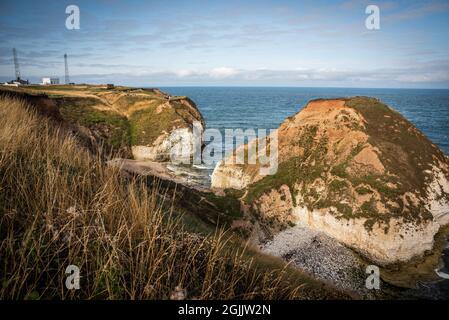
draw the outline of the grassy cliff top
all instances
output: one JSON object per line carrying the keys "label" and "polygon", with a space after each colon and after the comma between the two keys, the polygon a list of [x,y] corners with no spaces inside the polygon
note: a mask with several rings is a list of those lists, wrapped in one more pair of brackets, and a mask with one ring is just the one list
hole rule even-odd
{"label": "grassy cliff top", "polygon": [[94,85],[36,85],[16,87],[0,86],[0,94],[19,97],[27,100],[41,109],[52,109],[51,113],[60,120],[88,129],[95,139],[99,139],[115,150],[129,150],[124,153],[130,154],[129,148],[133,145],[150,145],[164,132],[169,132],[175,128],[186,127],[190,126],[193,121],[199,121],[205,124],[202,116],[192,101],[186,97],[173,97],[157,89],[135,88],[120,86]]}

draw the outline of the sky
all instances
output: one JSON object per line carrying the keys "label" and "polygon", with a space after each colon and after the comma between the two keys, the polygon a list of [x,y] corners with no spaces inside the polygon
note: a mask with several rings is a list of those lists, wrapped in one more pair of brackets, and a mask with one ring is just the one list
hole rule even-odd
{"label": "sky", "polygon": [[[166,1],[112,0],[0,1],[0,81],[14,79],[12,48],[17,49],[22,78],[36,82],[47,75],[64,79],[64,52],[68,55],[70,79],[78,83],[110,83],[134,86],[266,86],[408,88],[449,88],[449,0],[399,1],[330,0],[282,1],[253,0],[239,1],[174,0]],[[380,30],[366,29],[365,22],[369,15],[364,11],[370,3],[380,8]],[[80,28],[73,30],[66,29],[66,8],[70,5],[78,5],[80,12]]]}

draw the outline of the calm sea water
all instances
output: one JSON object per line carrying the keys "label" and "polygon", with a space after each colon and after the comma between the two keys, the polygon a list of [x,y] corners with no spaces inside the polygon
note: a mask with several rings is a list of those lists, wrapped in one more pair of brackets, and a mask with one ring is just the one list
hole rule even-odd
{"label": "calm sea water", "polygon": [[245,129],[254,128],[275,129],[289,116],[293,115],[303,108],[309,100],[319,98],[329,98],[355,96],[359,95],[375,97],[397,110],[420,129],[426,136],[440,147],[445,153],[449,155],[449,90],[409,89],[314,88],[268,87],[166,87],[160,89],[173,95],[185,95],[194,100],[206,121],[207,127],[221,129],[228,128],[232,129],[239,128]]}

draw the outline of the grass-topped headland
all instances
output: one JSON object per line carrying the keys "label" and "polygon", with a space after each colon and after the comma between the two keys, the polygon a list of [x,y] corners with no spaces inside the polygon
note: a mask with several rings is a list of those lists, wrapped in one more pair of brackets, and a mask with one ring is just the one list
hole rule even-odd
{"label": "grass-topped headland", "polygon": [[194,120],[204,123],[201,115],[192,101],[186,97],[173,97],[157,89],[133,88],[121,86],[91,85],[54,85],[44,86],[37,85],[13,88],[0,85],[0,95],[25,99],[40,112],[45,109],[50,109],[54,116],[68,125],[72,126],[77,133],[82,133],[90,144],[94,142],[113,153],[121,153],[123,157],[132,158],[132,145],[151,146],[159,136],[169,133],[176,128],[189,127]]}

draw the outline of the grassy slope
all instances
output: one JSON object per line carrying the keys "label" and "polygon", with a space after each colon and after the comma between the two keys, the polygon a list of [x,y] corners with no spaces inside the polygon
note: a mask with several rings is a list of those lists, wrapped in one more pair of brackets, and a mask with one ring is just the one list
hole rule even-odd
{"label": "grassy slope", "polygon": [[115,150],[118,150],[130,146],[131,142],[131,130],[130,125],[126,117],[111,110],[99,110],[94,107],[98,102],[93,99],[86,98],[84,99],[61,97],[58,102],[60,112],[63,118],[70,123],[75,123],[79,125],[84,126],[100,134],[102,139]]}
{"label": "grassy slope", "polygon": [[134,112],[130,117],[131,128],[132,136],[132,141],[131,139],[133,145],[150,145],[160,134],[163,130],[167,130],[167,128],[172,126],[168,124],[175,122],[174,121],[178,118],[176,113],[172,110],[167,110],[163,112],[158,116],[155,109],[144,109]]}
{"label": "grassy slope", "polygon": [[[239,298],[281,299],[286,298],[343,298],[348,297],[285,266],[281,261],[260,256],[251,250],[243,250],[238,240],[227,237],[223,232],[213,232],[205,237],[189,231],[180,219],[176,218],[177,209],[170,205],[171,201],[160,196],[161,190],[147,189],[145,185],[121,176],[116,169],[104,166],[99,155],[93,155],[81,146],[73,135],[66,134],[51,122],[29,111],[22,102],[0,97],[0,299],[92,298],[101,299],[168,299],[176,286],[186,288],[189,297],[222,299]],[[81,269],[81,290],[69,291],[64,288],[66,266],[76,264]]]}
{"label": "grassy slope", "polygon": [[[366,183],[380,192],[385,202],[397,200],[399,196],[409,191],[417,191],[419,196],[426,197],[426,182],[428,182],[429,175],[436,158],[442,162],[448,162],[443,152],[401,115],[376,99],[363,97],[357,97],[347,101],[346,105],[358,111],[367,121],[366,130],[370,138],[368,142],[378,147],[383,156],[383,163],[387,171],[394,175],[374,176],[368,177],[362,181],[351,180],[356,183]],[[398,215],[410,220],[431,219],[432,215],[424,207],[422,203],[413,208],[406,208],[401,201],[398,208],[386,206],[393,215]],[[396,189],[388,188],[387,183],[396,184]],[[405,207],[407,215],[402,214]]]}

